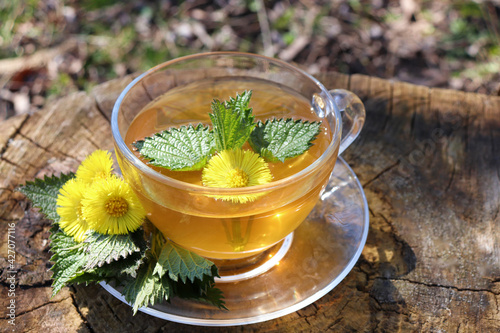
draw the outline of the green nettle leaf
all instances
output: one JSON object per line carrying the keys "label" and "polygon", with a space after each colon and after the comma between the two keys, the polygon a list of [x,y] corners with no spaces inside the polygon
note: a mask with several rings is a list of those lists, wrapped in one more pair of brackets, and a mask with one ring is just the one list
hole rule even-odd
{"label": "green nettle leaf", "polygon": [[84,243],[77,243],[72,237],[67,235],[60,230],[56,233],[52,234],[51,243],[51,250],[54,254],[50,259],[54,264],[51,269],[53,272],[52,280],[53,278],[53,291],[52,296],[56,295],[70,280],[78,275],[81,269],[86,262],[86,258],[85,254],[82,250]]}
{"label": "green nettle leaf", "polygon": [[56,262],[51,269],[54,273],[52,277],[53,281],[52,288],[53,286],[52,296],[54,296],[73,278],[77,276],[80,272],[81,267],[85,261],[85,255],[78,251],[75,251],[71,253],[67,253],[65,257],[50,258],[51,260]]}
{"label": "green nettle leaf", "polygon": [[121,258],[125,258],[135,252],[140,252],[141,248],[135,243],[144,238],[142,229],[139,229],[133,233],[121,235],[105,235],[97,233],[94,233],[88,236],[84,242],[86,245],[84,249],[87,255],[87,261],[84,268],[86,270],[101,266],[106,263],[108,264]]}
{"label": "green nettle leaf", "polygon": [[177,281],[180,279],[184,284],[188,278],[192,283],[197,279],[203,281],[205,275],[211,276],[214,264],[210,261],[196,254],[167,241],[163,246],[158,259],[158,264],[153,272],[161,276],[168,272],[168,275],[172,280]]}
{"label": "green nettle leaf", "polygon": [[233,98],[228,101],[222,102],[218,100],[214,100],[211,107],[213,113],[209,115],[213,125],[213,131],[217,150],[220,151],[238,148],[241,148],[248,139],[251,133],[255,127],[254,118],[252,111],[248,106],[252,93],[251,91],[245,91],[244,93]]}
{"label": "green nettle leaf", "polygon": [[213,264],[211,275],[204,275],[203,280],[201,281],[197,280],[193,283],[189,281],[185,283],[180,282],[174,285],[175,289],[175,294],[180,297],[186,299],[192,299],[200,301],[211,304],[218,307],[218,308],[227,310],[224,304],[223,296],[223,292],[219,289],[214,287],[215,284],[214,279],[218,274],[218,268]]}
{"label": "green nettle leaf", "polygon": [[291,158],[300,155],[306,151],[312,146],[312,142],[320,132],[320,122],[312,122],[300,120],[294,120],[290,119],[276,119],[268,120],[264,123],[259,121],[255,129],[252,133],[250,138],[249,143],[253,149],[269,162],[285,161],[285,159]]}
{"label": "green nettle leaf", "polygon": [[201,170],[205,165],[209,157],[215,150],[215,144],[213,135],[208,126],[204,127],[201,123],[195,127],[191,125],[175,128],[157,133],[151,137],[147,137],[143,140],[135,142],[134,145],[143,157],[149,160],[149,163],[154,166],[164,167],[171,170],[180,171]]}
{"label": "green nettle leaf", "polygon": [[161,278],[157,275],[153,273],[154,267],[156,264],[156,260],[149,260],[139,268],[136,278],[129,281],[125,286],[122,294],[123,294],[127,302],[132,303],[134,314],[138,311],[138,309],[149,304],[154,304],[163,300],[168,300],[172,292],[170,282],[168,279]]}
{"label": "green nettle leaf", "polygon": [[226,306],[224,305],[225,303],[222,290],[212,287],[208,288],[204,294],[200,299],[201,300],[218,307],[220,309],[228,310]]}
{"label": "green nettle leaf", "polygon": [[212,304],[225,309],[222,292],[214,286],[215,277],[219,276],[217,267],[209,261],[189,251],[179,247],[164,239],[160,231],[154,228],[151,238],[151,248],[146,251],[145,259],[139,268],[134,279],[127,279],[124,285],[123,295],[127,301],[133,305],[134,314],[140,307],[151,305],[165,300],[169,301],[171,297],[175,296],[194,299]]}
{"label": "green nettle leaf", "polygon": [[78,272],[78,273],[66,283],[77,284],[85,283],[87,285],[91,283],[97,283],[103,281],[110,282],[112,281],[120,284],[120,280],[136,278],[138,269],[143,262],[143,253],[135,252],[125,258],[106,264],[101,267],[97,267],[93,269]]}
{"label": "green nettle leaf", "polygon": [[129,276],[133,278],[142,262],[147,246],[143,238],[143,233],[141,229],[131,234],[125,235],[103,235],[96,233],[90,234],[85,242],[77,243],[72,236],[67,235],[60,229],[51,228],[51,251],[53,255],[50,260],[55,263],[51,269],[53,273],[53,295],[57,294],[65,285],[73,283],[96,283],[102,281],[110,281]]}
{"label": "green nettle leaf", "polygon": [[34,206],[40,208],[47,218],[52,220],[56,224],[60,218],[56,211],[56,203],[58,194],[61,187],[69,180],[74,177],[74,173],[63,174],[59,177],[53,176],[50,177],[46,176],[42,179],[36,179],[32,182],[26,182],[25,186],[21,186],[17,189],[22,193],[27,196]]}
{"label": "green nettle leaf", "polygon": [[143,252],[136,252],[123,259],[123,258],[117,261],[114,261],[102,267],[95,268],[94,272],[104,277],[116,277],[122,275],[128,275],[134,278],[137,276],[137,271],[140,266],[145,260]]}
{"label": "green nettle leaf", "polygon": [[68,284],[81,284],[85,283],[85,285],[87,285],[102,282],[100,281],[110,282],[115,279],[111,277],[102,276],[97,272],[88,272],[80,271],[67,281]]}

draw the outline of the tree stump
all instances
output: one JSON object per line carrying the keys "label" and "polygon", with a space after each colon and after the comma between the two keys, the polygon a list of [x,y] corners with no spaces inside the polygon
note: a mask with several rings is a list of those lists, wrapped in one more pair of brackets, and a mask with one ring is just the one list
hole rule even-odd
{"label": "tree stump", "polygon": [[[89,93],[76,93],[61,99],[35,114],[14,117],[0,123],[0,230],[1,330],[7,332],[156,332],[160,331],[195,332],[263,331],[268,332],[500,332],[500,98],[393,82],[360,75],[347,76],[333,73],[318,76],[328,89],[345,88],[357,94],[365,104],[367,112],[366,123],[361,135],[343,156],[357,174],[364,188],[370,208],[370,227],[367,243],[356,266],[338,286],[315,303],[285,317],[257,324],[239,327],[211,328],[190,326],[161,320],[142,313],[133,316],[129,306],[116,299],[99,286],[80,286],[66,288],[52,299],[48,231],[51,223],[30,206],[25,197],[15,187],[37,177],[75,170],[84,157],[96,149],[113,149],[109,121],[112,107],[120,91],[131,81],[131,77],[99,85]],[[8,315],[15,303],[15,321]]]}

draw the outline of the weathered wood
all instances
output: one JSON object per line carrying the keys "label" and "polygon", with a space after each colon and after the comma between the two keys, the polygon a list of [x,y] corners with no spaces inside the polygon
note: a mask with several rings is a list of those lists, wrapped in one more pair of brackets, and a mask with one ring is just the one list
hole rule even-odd
{"label": "weathered wood", "polygon": [[[158,331],[193,332],[223,332],[246,331],[287,332],[311,331],[316,332],[494,332],[500,330],[500,234],[498,228],[500,221],[500,98],[418,86],[358,75],[348,76],[334,73],[317,76],[329,89],[346,88],[359,95],[367,109],[366,124],[360,137],[344,154],[344,159],[353,167],[365,189],[370,208],[370,230],[366,246],[358,263],[340,285],[315,303],[295,313],[272,321],[236,328],[199,328],[165,321],[140,313],[132,318],[130,308],[97,286],[66,288],[56,298],[50,299],[50,281],[48,243],[49,223],[36,211],[30,210],[24,197],[14,190],[18,184],[42,175],[74,170],[85,155],[98,148],[112,149],[109,121],[112,106],[119,93],[132,78],[108,82],[95,88],[90,94],[80,93],[69,96],[35,114],[11,119],[0,123],[0,255],[1,306],[4,312],[8,304],[9,278],[7,255],[7,233],[10,223],[15,223],[16,241],[16,331],[85,332],[154,332]],[[1,331],[13,329],[2,314],[0,324]]]}

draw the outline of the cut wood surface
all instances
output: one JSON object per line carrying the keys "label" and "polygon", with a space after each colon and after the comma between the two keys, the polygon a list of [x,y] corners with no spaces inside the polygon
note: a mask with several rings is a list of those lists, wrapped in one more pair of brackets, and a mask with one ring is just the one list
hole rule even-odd
{"label": "cut wood surface", "polygon": [[[347,76],[334,73],[326,73],[317,77],[329,88],[346,88],[357,94],[365,103],[367,118],[361,135],[343,156],[357,174],[364,188],[370,208],[370,225],[367,243],[356,266],[336,288],[314,303],[294,313],[274,320],[246,326],[217,328],[190,326],[158,319],[142,313],[133,316],[130,307],[115,298],[99,286],[79,286],[66,288],[54,298],[50,298],[51,288],[50,257],[48,241],[50,222],[30,206],[23,195],[15,191],[16,186],[34,178],[75,170],[84,157],[96,149],[113,149],[109,120],[112,107],[118,95],[132,78],[112,81],[98,86],[91,92],[70,95],[33,114],[14,117],[0,123],[0,309],[0,330],[19,332],[240,332],[500,332],[500,98],[393,82],[360,75]],[[15,256],[14,271],[8,267],[8,230],[15,225]],[[15,281],[15,327],[7,319],[12,277]]]}

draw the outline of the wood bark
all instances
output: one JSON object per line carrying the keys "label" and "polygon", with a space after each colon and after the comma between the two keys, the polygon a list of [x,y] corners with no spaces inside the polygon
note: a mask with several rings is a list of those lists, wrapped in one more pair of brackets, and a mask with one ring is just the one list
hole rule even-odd
{"label": "wood bark", "polygon": [[[335,73],[327,73],[317,76],[329,89],[344,88],[355,92],[365,103],[367,118],[362,134],[343,155],[358,176],[364,188],[370,208],[370,227],[367,243],[356,266],[336,288],[315,303],[287,316],[266,322],[241,327],[205,328],[184,325],[162,320],[140,313],[133,317],[131,309],[98,286],[81,286],[65,288],[56,298],[51,298],[48,232],[51,223],[30,206],[25,197],[15,190],[17,185],[37,177],[75,170],[84,157],[96,149],[113,149],[109,120],[113,104],[131,77],[102,84],[89,93],[72,94],[33,114],[14,117],[0,123],[0,327],[2,331],[69,332],[153,332],[164,331],[187,332],[222,332],[245,331],[274,332],[500,332],[500,98],[448,90],[430,88],[358,75],[348,76]],[[16,259],[14,264],[16,312],[15,326],[9,324],[7,314],[11,276],[8,259],[8,228],[15,223],[15,243]]]}

